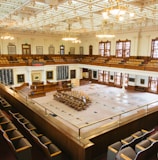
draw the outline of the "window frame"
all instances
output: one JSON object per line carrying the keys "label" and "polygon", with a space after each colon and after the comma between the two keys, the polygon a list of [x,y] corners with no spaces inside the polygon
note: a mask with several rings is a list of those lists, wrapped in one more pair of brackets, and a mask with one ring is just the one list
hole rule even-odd
{"label": "window frame", "polygon": [[105,41],[100,41],[99,44],[99,54],[102,56],[109,57],[111,54],[111,41],[107,41],[103,42]]}
{"label": "window frame", "polygon": [[151,44],[151,58],[158,58],[158,37],[154,39],[152,39]]}
{"label": "window frame", "polygon": [[131,40],[125,39],[127,40],[120,40],[116,41],[116,57],[130,57],[131,45]]}

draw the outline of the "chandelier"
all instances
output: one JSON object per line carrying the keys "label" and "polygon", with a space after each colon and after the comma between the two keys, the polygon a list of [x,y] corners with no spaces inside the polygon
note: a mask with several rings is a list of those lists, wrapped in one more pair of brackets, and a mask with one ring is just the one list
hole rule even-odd
{"label": "chandelier", "polygon": [[66,36],[68,37],[63,37],[62,40],[67,41],[76,41],[78,39],[74,37]]}
{"label": "chandelier", "polygon": [[64,41],[76,41],[78,39],[76,37],[72,37],[70,33],[70,27],[71,27],[69,23],[68,25],[68,33],[66,33],[66,35],[61,39]]}
{"label": "chandelier", "polygon": [[3,36],[2,34],[1,39],[6,40],[14,40],[14,37],[8,34],[4,35]]}
{"label": "chandelier", "polygon": [[112,34],[97,34],[96,37],[99,38],[114,38],[116,36]]}
{"label": "chandelier", "polygon": [[[124,18],[123,16],[128,12],[128,8],[124,5],[123,4],[119,4],[119,0],[117,2],[117,4],[112,4],[111,2],[111,6],[113,7],[110,7],[104,10],[102,13],[103,18],[107,20],[107,18],[108,20],[111,16],[116,18],[121,21],[125,19]],[[134,13],[129,13],[129,16],[132,17],[134,16]]]}
{"label": "chandelier", "polygon": [[81,40],[77,39],[73,41],[71,42],[73,43],[81,43]]}

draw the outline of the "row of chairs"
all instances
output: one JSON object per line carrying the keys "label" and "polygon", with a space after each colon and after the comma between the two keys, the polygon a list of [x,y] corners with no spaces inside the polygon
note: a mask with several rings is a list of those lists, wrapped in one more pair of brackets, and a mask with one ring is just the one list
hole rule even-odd
{"label": "row of chairs", "polygon": [[88,107],[90,103],[87,103],[86,99],[81,99],[70,95],[63,92],[56,92],[54,95],[54,99],[67,105],[79,111],[84,110]]}
{"label": "row of chairs", "polygon": [[29,142],[23,135],[16,127],[8,117],[0,110],[0,130],[1,138],[3,138],[5,140],[14,156],[17,160],[32,160],[32,146]]}
{"label": "row of chairs", "polygon": [[7,110],[11,109],[11,105],[6,99],[1,96],[0,97],[0,107],[5,110]]}
{"label": "row of chairs", "polygon": [[127,137],[108,146],[107,156],[107,160],[119,160],[123,157],[117,156],[121,154],[119,153],[123,151],[123,150],[127,150],[125,148],[129,147],[134,148],[136,148],[134,147],[139,145],[136,145],[140,143],[144,140],[150,137],[150,140],[153,132],[154,134],[154,129],[153,129],[149,131],[143,129],[139,131],[138,131]]}
{"label": "row of chairs", "polygon": [[21,114],[17,112],[13,112],[10,110],[9,112],[13,118],[14,122],[26,132],[27,134],[35,143],[41,149],[47,158],[49,160],[61,160],[62,158],[62,152],[51,140],[37,129],[30,121]]}

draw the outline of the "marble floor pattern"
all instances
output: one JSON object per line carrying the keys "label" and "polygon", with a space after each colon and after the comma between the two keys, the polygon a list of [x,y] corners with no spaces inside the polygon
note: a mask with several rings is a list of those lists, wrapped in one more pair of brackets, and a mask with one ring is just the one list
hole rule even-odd
{"label": "marble floor pattern", "polygon": [[[91,127],[90,124],[96,124],[92,126],[97,128],[97,124],[103,125],[110,122],[116,118],[112,118],[115,117],[119,118],[115,115],[119,115],[125,112],[127,112],[135,109],[145,105],[149,103],[158,101],[158,95],[156,94],[149,93],[145,92],[131,91],[124,90],[120,88],[106,86],[106,85],[95,84],[91,83],[93,84],[88,84],[76,87],[75,87],[71,90],[74,90],[82,92],[88,95],[92,102],[91,104],[86,110],[78,111],[62,103],[55,100],[54,101],[53,95],[55,91],[46,93],[46,96],[32,99],[39,107],[44,107],[50,111],[52,112],[51,115],[62,122],[71,127],[81,128],[87,125]],[[24,94],[24,92],[28,94],[29,90],[25,89],[26,90],[22,93]],[[158,105],[158,102],[154,104],[154,105]]]}

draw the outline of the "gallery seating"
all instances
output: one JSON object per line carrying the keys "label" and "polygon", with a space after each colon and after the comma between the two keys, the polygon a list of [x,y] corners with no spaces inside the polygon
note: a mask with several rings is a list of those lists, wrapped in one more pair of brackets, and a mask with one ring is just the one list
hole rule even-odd
{"label": "gallery seating", "polygon": [[156,132],[147,138],[150,140],[154,142],[154,141],[158,141],[158,131]]}
{"label": "gallery seating", "polygon": [[154,131],[154,129],[149,131],[143,129],[141,130],[140,130],[132,134],[133,137],[137,138],[141,136],[143,136],[147,134],[148,137],[148,133],[149,134]]}
{"label": "gallery seating", "polygon": [[115,160],[117,154],[123,144],[121,141],[117,141],[119,142],[116,142],[108,146],[107,156],[107,160]]}
{"label": "gallery seating", "polygon": [[149,160],[149,158],[154,157],[156,158],[157,157],[158,149],[158,141],[151,143],[151,145],[149,145],[149,146],[145,148],[140,151],[136,150],[133,148],[129,146],[125,148],[118,152],[116,159],[117,160]]}
{"label": "gallery seating", "polygon": [[62,156],[62,151],[54,144],[50,141],[48,141],[50,140],[46,137],[45,136],[42,142],[39,137],[36,136],[30,132],[31,135],[33,140],[39,147],[44,153],[47,158],[47,159],[52,160],[61,160]]}
{"label": "gallery seating", "polygon": [[146,139],[143,140],[135,145],[135,150],[138,154],[138,152],[143,150],[150,146],[152,143],[150,140]]}
{"label": "gallery seating", "polygon": [[6,117],[0,117],[0,125],[5,124],[9,122],[9,119]]}
{"label": "gallery seating", "polygon": [[32,139],[42,151],[47,157],[47,159],[54,160],[60,160],[61,158],[62,151],[45,135],[38,130],[27,118],[23,116],[19,113],[17,112],[9,111],[9,112],[13,118],[14,120],[21,129],[26,133],[28,137]]}
{"label": "gallery seating", "polygon": [[24,137],[21,133],[22,132],[20,132],[16,129],[8,131],[6,133],[9,139],[12,140],[13,140]]}
{"label": "gallery seating", "polygon": [[130,147],[134,148],[136,145],[137,144],[141,142],[141,141],[145,139],[153,132],[154,132],[154,129],[153,129],[149,131],[143,129],[141,130],[140,130],[123,139],[121,139],[121,140],[114,143],[108,146],[107,155],[107,160],[115,160],[116,156],[117,156],[118,152],[125,148],[130,146]]}
{"label": "gallery seating", "polygon": [[0,96],[0,105],[1,109],[3,109],[9,111],[7,110],[11,109],[11,105],[5,100],[6,99]]}
{"label": "gallery seating", "polygon": [[2,136],[3,134],[3,137],[1,136],[6,142],[10,148],[12,152],[17,159],[18,160],[32,160],[31,150],[32,146],[26,138],[25,139],[22,133],[21,135],[21,133],[17,128],[7,116],[8,115],[2,114],[2,111],[0,110],[1,115],[3,115],[3,117],[1,116],[0,118],[2,123],[0,123],[0,131]]}
{"label": "gallery seating", "polygon": [[6,141],[12,152],[15,156],[17,159],[18,160],[32,160],[32,146],[26,138],[24,138],[24,137],[13,140],[10,140],[5,132],[3,134],[4,138]]}
{"label": "gallery seating", "polygon": [[9,123],[2,124],[0,125],[0,129],[4,130],[6,132],[17,129],[15,125],[11,122],[7,122]]}

